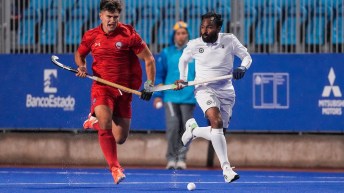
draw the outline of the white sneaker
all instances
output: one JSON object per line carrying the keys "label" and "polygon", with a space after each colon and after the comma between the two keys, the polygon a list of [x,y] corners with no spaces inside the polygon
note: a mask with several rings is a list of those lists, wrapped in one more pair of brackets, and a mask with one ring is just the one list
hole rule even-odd
{"label": "white sneaker", "polygon": [[240,178],[240,177],[236,172],[235,173],[231,167],[225,167],[227,168],[223,169],[223,173],[224,179],[226,183],[230,183]]}
{"label": "white sneaker", "polygon": [[187,168],[186,163],[185,161],[177,161],[176,165],[176,169],[179,170],[185,170]]}
{"label": "white sneaker", "polygon": [[174,161],[168,161],[167,166],[166,164],[166,169],[169,170],[174,170],[176,167],[176,162]]}
{"label": "white sneaker", "polygon": [[194,137],[192,131],[197,127],[198,127],[197,123],[194,118],[192,118],[188,120],[185,125],[186,128],[185,131],[182,136],[182,141],[184,146],[187,147],[191,142]]}

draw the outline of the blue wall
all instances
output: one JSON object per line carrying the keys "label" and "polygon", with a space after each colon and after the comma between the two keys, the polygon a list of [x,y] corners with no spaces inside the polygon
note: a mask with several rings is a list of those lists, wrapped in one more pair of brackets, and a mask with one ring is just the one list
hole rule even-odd
{"label": "blue wall", "polygon": [[[289,132],[344,132],[344,114],[343,110],[344,104],[344,56],[339,54],[272,55],[261,54],[253,56],[253,63],[243,80],[233,81],[237,94],[237,98],[232,119],[229,128],[234,131],[245,131],[272,132],[276,131]],[[82,123],[86,118],[89,111],[89,90],[92,80],[76,78],[74,74],[57,68],[50,61],[51,55],[0,55],[1,84],[0,89],[0,106],[1,110],[0,129],[26,129],[59,130],[82,129]],[[152,106],[152,101],[143,101],[134,96],[132,130],[164,130],[164,109],[155,110]],[[61,62],[71,66],[75,66],[72,55],[59,55]],[[194,117],[204,126],[206,122],[198,106]],[[89,64],[92,59],[88,58]]]}

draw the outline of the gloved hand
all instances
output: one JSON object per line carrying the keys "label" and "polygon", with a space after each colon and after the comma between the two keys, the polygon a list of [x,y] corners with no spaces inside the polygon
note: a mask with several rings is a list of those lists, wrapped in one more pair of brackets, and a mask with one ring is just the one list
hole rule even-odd
{"label": "gloved hand", "polygon": [[152,82],[151,80],[147,80],[144,84],[144,88],[145,89],[141,90],[141,94],[140,98],[143,100],[149,101],[151,98],[153,94],[152,89],[153,87]]}
{"label": "gloved hand", "polygon": [[247,69],[245,68],[247,67],[241,66],[237,68],[235,70],[234,68],[233,74],[233,78],[238,80],[239,79],[243,78]]}

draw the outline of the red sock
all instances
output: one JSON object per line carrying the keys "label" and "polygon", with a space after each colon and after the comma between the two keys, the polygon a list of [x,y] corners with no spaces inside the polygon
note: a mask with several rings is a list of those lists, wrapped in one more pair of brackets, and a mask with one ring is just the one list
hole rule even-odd
{"label": "red sock", "polygon": [[97,130],[97,131],[101,130],[100,125],[99,127],[99,122],[97,122],[93,124],[93,129]]}
{"label": "red sock", "polygon": [[112,167],[120,167],[120,165],[117,158],[117,151],[116,142],[111,130],[107,130],[99,129],[98,134],[99,142],[104,155],[111,170]]}

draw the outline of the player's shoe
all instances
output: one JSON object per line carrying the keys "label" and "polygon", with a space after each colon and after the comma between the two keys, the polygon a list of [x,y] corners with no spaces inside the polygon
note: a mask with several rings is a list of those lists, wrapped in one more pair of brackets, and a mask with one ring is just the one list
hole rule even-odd
{"label": "player's shoe", "polygon": [[236,172],[235,173],[231,167],[226,167],[223,169],[223,173],[224,179],[226,183],[230,183],[240,178],[240,177]]}
{"label": "player's shoe", "polygon": [[96,129],[92,126],[99,121],[98,120],[96,117],[95,117],[91,115],[91,112],[88,116],[88,119],[84,121],[83,126],[83,127],[85,130],[88,129]]}
{"label": "player's shoe", "polygon": [[185,170],[187,167],[185,161],[177,161],[176,165],[176,169],[179,170]]}
{"label": "player's shoe", "polygon": [[113,167],[111,170],[112,174],[115,184],[118,184],[126,178],[125,174],[122,172],[124,171],[123,168],[119,167]]}
{"label": "player's shoe", "polygon": [[170,170],[174,170],[176,167],[176,162],[172,160],[170,162],[169,160],[166,166],[166,169]]}
{"label": "player's shoe", "polygon": [[192,133],[195,128],[198,127],[196,120],[193,118],[192,118],[190,119],[186,122],[185,128],[186,126],[185,131],[182,136],[182,141],[184,146],[187,147],[195,137],[193,135],[193,133]]}

